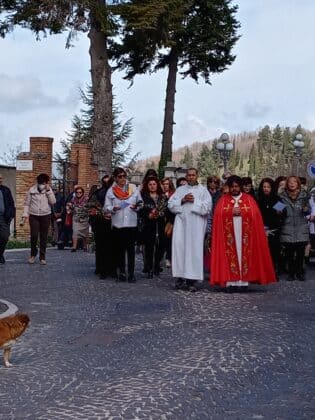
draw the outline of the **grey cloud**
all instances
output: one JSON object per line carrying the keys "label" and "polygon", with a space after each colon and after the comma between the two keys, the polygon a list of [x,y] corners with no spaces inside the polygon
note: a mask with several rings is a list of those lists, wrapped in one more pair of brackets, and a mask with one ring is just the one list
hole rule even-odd
{"label": "grey cloud", "polygon": [[177,147],[188,145],[197,141],[206,141],[212,138],[218,134],[218,129],[208,126],[207,123],[200,118],[194,115],[188,115],[184,121],[182,118],[182,121],[178,128],[175,126],[174,133],[174,146]]}
{"label": "grey cloud", "polygon": [[[0,89],[1,95],[0,108],[0,112],[9,114],[16,113],[21,113],[40,108],[50,108],[64,105],[59,99],[45,94],[40,80],[32,77],[19,76],[11,77],[5,74],[0,74]],[[66,99],[66,103],[69,99],[69,98]]]}
{"label": "grey cloud", "polygon": [[259,118],[264,117],[271,111],[271,107],[267,105],[260,104],[256,102],[252,103],[246,103],[244,106],[244,113],[245,117],[250,118]]}

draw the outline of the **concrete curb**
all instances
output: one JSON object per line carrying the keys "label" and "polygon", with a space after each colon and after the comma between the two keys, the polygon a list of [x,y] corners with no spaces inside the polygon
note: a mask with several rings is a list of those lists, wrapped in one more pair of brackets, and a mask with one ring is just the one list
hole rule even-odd
{"label": "concrete curb", "polygon": [[0,319],[7,317],[11,315],[13,315],[18,311],[18,307],[12,303],[3,299],[0,299],[0,302],[7,306],[9,308],[6,311],[0,314]]}

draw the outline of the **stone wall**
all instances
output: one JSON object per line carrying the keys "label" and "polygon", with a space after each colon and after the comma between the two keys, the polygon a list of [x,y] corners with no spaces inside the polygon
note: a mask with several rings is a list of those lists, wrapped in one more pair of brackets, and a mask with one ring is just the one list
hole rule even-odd
{"label": "stone wall", "polygon": [[[16,206],[17,210],[16,225],[16,238],[19,240],[29,240],[29,227],[28,223],[21,225],[21,221],[24,207],[24,202],[26,194],[29,188],[36,183],[36,177],[41,173],[46,173],[52,178],[53,143],[53,139],[48,137],[30,137],[30,151],[18,154],[16,173]],[[97,165],[93,164],[91,159],[92,153],[92,146],[87,144],[75,144],[71,146],[70,169],[74,171],[69,177],[86,190],[84,191],[87,196],[92,185],[99,184],[98,176]]]}
{"label": "stone wall", "polygon": [[94,185],[98,185],[99,183],[97,165],[93,164],[91,159],[92,153],[92,146],[88,144],[73,144],[71,148],[70,163],[76,168],[77,174],[77,184],[81,186],[85,191],[85,195],[88,195],[90,188]]}
{"label": "stone wall", "polygon": [[23,152],[18,155],[16,173],[16,206],[17,210],[16,219],[16,236],[18,240],[29,240],[29,226],[26,222],[23,226],[20,224],[23,212],[25,196],[29,188],[36,183],[36,177],[41,173],[47,173],[51,178],[52,172],[52,149],[53,139],[48,137],[30,137],[30,152]]}

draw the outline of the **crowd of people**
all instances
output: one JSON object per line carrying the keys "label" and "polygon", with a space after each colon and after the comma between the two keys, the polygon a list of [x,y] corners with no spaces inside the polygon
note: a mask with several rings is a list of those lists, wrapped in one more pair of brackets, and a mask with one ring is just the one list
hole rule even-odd
{"label": "crowd of people", "polygon": [[[143,252],[143,274],[150,280],[164,269],[171,269],[177,289],[198,291],[198,282],[203,282],[205,272],[209,273],[210,285],[222,287],[229,291],[246,289],[250,283],[265,284],[276,282],[281,274],[285,273],[288,281],[305,281],[305,264],[309,263],[310,250],[315,248],[315,187],[308,192],[305,179],[295,176],[272,178],[263,178],[255,191],[251,178],[226,173],[222,180],[216,175],[208,176],[206,187],[198,183],[198,171],[194,168],[188,169],[185,178],[177,179],[176,187],[170,178],[159,179],[155,170],[151,169],[147,171],[140,186],[129,183],[126,169],[117,167],[111,176],[107,175],[102,178],[100,187],[93,185],[88,195],[79,184],[66,198],[51,187],[48,174],[40,174],[26,195],[22,223],[29,222],[31,250],[28,262],[34,265],[38,252],[40,264],[46,265],[46,249],[49,230],[52,225],[56,243],[60,250],[69,245],[74,253],[80,248],[86,252],[92,231],[95,245],[95,273],[101,278],[112,277],[121,282],[136,282],[135,269],[135,251]],[[4,263],[4,251],[9,235],[9,224],[14,215],[14,203],[9,189],[3,186],[0,175],[0,263]]]}

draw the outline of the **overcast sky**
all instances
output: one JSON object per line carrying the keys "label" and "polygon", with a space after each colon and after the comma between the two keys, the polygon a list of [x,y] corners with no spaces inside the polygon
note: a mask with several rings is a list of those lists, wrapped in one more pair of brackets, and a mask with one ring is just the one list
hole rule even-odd
{"label": "overcast sky", "polygon": [[[224,132],[232,134],[256,129],[265,125],[295,126],[300,123],[306,128],[315,129],[315,34],[314,30],[315,0],[239,0],[238,18],[242,26],[240,30],[241,37],[234,51],[237,57],[233,65],[225,72],[212,78],[212,87],[201,82],[197,84],[188,79],[178,81],[175,110],[174,148],[198,141],[206,141]],[[0,79],[0,125],[1,151],[8,145],[14,147],[22,143],[25,150],[28,146],[28,137],[33,136],[53,136],[55,152],[59,147],[59,142],[70,128],[72,116],[80,109],[78,89],[90,82],[88,40],[85,34],[79,37],[73,49],[65,50],[66,35],[48,37],[38,42],[28,30],[18,30],[4,39],[0,39],[1,56]],[[138,76],[130,89],[128,82],[122,80],[123,73],[114,73],[113,82],[116,101],[122,105],[124,119],[133,118],[133,133],[131,138],[135,152],[140,151],[143,158],[160,153],[166,81],[166,71],[150,76]]]}

